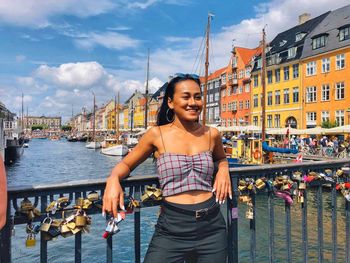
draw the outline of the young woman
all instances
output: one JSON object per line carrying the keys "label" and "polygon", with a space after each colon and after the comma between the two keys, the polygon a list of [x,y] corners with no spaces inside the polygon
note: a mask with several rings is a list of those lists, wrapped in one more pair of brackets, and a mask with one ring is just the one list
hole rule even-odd
{"label": "young woman", "polygon": [[[123,192],[119,181],[125,177],[138,165],[153,153],[156,158],[160,184],[163,194],[163,200],[162,209],[150,244],[144,262],[149,263],[171,263],[188,261],[205,263],[220,262],[226,262],[226,225],[219,208],[228,196],[232,199],[228,164],[222,143],[220,134],[216,129],[203,126],[198,122],[203,106],[199,77],[195,75],[185,74],[178,74],[169,83],[166,89],[164,99],[158,114],[157,126],[150,129],[146,132],[132,152],[114,167],[107,181],[103,202],[103,211],[110,212],[116,215],[118,206],[123,210]],[[214,162],[218,164],[218,171],[213,180]]]}
{"label": "young woman", "polygon": [[4,163],[2,158],[0,154],[0,230],[2,229],[6,222],[7,210],[7,186],[6,173]]}

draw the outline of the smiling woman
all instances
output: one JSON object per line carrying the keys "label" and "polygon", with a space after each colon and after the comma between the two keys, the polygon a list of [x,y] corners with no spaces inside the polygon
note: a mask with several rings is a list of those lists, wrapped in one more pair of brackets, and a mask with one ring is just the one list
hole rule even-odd
{"label": "smiling woman", "polygon": [[[160,184],[163,196],[162,209],[150,244],[144,262],[149,263],[165,262],[169,263],[186,261],[207,263],[216,262],[225,262],[227,252],[226,225],[220,210],[220,206],[231,193],[231,187],[227,161],[219,133],[216,129],[200,125],[198,120],[203,106],[199,80],[198,76],[189,74],[178,74],[168,83],[161,107],[158,113],[157,126],[150,129],[146,132],[132,152],[116,165],[107,181],[103,202],[103,211],[110,212],[116,217],[119,209],[124,209],[124,195],[119,181],[126,176],[151,154],[156,158]],[[214,177],[214,162],[218,163],[218,171]]]}

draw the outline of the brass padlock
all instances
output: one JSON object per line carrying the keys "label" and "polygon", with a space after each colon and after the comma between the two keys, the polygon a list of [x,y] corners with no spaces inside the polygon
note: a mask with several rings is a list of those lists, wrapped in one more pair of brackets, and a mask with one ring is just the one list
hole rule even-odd
{"label": "brass padlock", "polygon": [[247,202],[251,201],[251,198],[248,196],[246,195],[242,195],[244,196],[239,196],[239,201],[243,202]]}
{"label": "brass padlock", "polygon": [[86,215],[82,215],[80,214],[76,216],[75,219],[75,223],[77,227],[83,227],[87,225],[87,219]]}
{"label": "brass padlock", "polygon": [[67,225],[67,223],[63,223],[65,224],[62,224],[60,229],[61,235],[65,238],[73,235],[73,233],[72,233],[70,228]]}
{"label": "brass padlock", "polygon": [[78,233],[82,230],[82,227],[76,227],[73,229],[71,229],[72,234],[74,235]]}
{"label": "brass padlock", "polygon": [[239,185],[238,187],[239,191],[243,191],[246,190],[247,186],[246,188],[246,185]]}
{"label": "brass padlock", "polygon": [[59,228],[63,221],[59,219],[56,219],[52,220],[51,226]]}
{"label": "brass padlock", "polygon": [[92,203],[89,199],[85,199],[83,203],[83,204],[82,208],[85,209],[89,209],[91,207]]}
{"label": "brass padlock", "polygon": [[88,200],[90,200],[92,202],[99,200],[99,194],[95,191],[90,192],[87,196]]}
{"label": "brass padlock", "polygon": [[253,183],[249,183],[247,187],[248,190],[252,190],[254,186]]}
{"label": "brass padlock", "polygon": [[34,219],[35,215],[33,209],[29,210],[28,209],[28,213],[27,216],[29,220],[30,220]]}
{"label": "brass padlock", "polygon": [[25,245],[27,246],[25,247],[34,247],[36,244],[36,240],[34,235],[33,234],[29,234],[27,237]]}
{"label": "brass padlock", "polygon": [[290,187],[288,183],[287,184],[283,184],[281,188],[282,190],[286,191],[290,189]]}
{"label": "brass padlock", "polygon": [[262,189],[265,187],[265,182],[261,179],[257,179],[255,183],[257,188],[261,190]]}
{"label": "brass padlock", "polygon": [[48,217],[46,217],[43,221],[40,227],[40,231],[44,232],[48,232],[52,223],[53,219],[52,221],[52,218]]}
{"label": "brass padlock", "polygon": [[84,198],[80,197],[76,199],[76,204],[77,206],[82,207],[84,204]]}
{"label": "brass padlock", "polygon": [[298,188],[300,190],[305,190],[306,188],[306,183],[304,182],[300,182]]}

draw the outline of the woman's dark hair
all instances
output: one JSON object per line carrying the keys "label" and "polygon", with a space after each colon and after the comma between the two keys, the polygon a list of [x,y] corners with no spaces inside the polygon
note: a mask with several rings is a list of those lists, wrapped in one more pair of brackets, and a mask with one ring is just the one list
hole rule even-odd
{"label": "woman's dark hair", "polygon": [[168,97],[172,100],[174,96],[175,88],[176,84],[182,81],[188,80],[192,80],[195,81],[200,87],[200,80],[198,76],[193,74],[178,74],[177,76],[171,79],[167,85],[161,106],[158,110],[157,117],[157,126],[159,126],[167,124],[173,122],[174,118],[174,111],[168,107]]}

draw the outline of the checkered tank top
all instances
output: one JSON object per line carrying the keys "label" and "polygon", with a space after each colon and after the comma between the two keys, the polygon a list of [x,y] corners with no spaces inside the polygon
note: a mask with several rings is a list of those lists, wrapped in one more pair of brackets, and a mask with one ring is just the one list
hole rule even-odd
{"label": "checkered tank top", "polygon": [[[166,152],[166,151],[160,127],[159,127],[163,145],[165,152],[158,157],[157,161],[157,165],[159,176],[159,180],[162,191],[164,197],[169,196],[188,191],[195,190],[212,191],[212,181],[214,168],[214,164],[212,154],[210,150],[210,139],[209,142],[209,150],[192,155],[174,153]],[[209,130],[209,137],[210,135],[210,128]]]}

